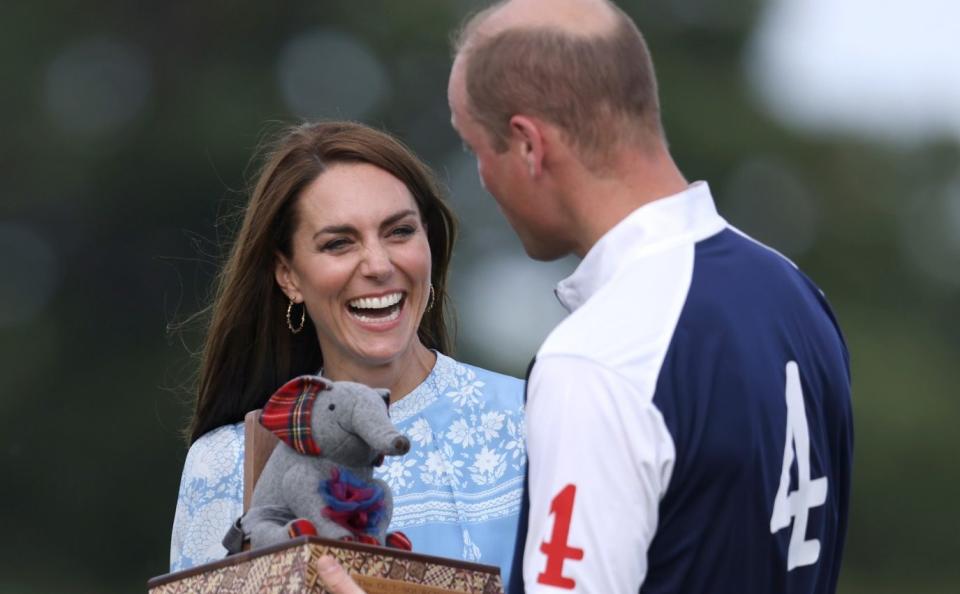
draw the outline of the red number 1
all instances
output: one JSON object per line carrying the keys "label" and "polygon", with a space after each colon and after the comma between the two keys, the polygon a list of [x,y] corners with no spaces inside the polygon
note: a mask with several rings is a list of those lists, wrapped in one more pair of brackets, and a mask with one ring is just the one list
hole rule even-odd
{"label": "red number 1", "polygon": [[585,555],[583,549],[571,547],[567,545],[576,490],[575,485],[569,484],[560,491],[551,502],[550,513],[555,516],[555,520],[550,542],[542,542],[539,550],[547,556],[546,569],[538,575],[537,581],[541,584],[567,589],[573,589],[576,585],[575,580],[563,576],[563,565],[566,559],[579,560]]}

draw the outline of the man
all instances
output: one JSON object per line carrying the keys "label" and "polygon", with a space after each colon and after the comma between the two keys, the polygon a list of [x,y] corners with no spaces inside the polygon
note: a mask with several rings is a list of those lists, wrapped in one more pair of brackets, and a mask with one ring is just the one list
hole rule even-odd
{"label": "man", "polygon": [[848,356],[839,328],[822,293],[791,262],[733,229],[717,213],[706,182],[688,183],[671,158],[661,126],[655,78],[647,48],[631,19],[604,0],[514,0],[494,5],[470,21],[459,40],[448,91],[454,127],[477,158],[479,175],[534,259],[551,260],[573,252],[583,259],[573,275],[559,284],[556,296],[571,313],[542,344],[529,376],[527,414],[529,519],[522,568],[510,592],[708,592],[713,593],[834,592],[846,530],[853,439]]}

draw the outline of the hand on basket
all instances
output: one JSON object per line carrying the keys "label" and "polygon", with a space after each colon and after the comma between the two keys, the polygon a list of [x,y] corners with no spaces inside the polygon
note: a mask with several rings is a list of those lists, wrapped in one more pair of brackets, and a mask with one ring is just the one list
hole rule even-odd
{"label": "hand on basket", "polygon": [[367,594],[353,580],[336,559],[328,555],[324,555],[317,561],[318,575],[324,587],[332,594]]}

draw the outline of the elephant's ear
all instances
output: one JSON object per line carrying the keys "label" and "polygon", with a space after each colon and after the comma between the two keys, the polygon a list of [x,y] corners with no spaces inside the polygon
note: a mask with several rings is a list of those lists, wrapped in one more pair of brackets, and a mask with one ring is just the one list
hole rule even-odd
{"label": "elephant's ear", "polygon": [[383,388],[375,388],[375,391],[381,396],[388,409],[390,405],[390,390]]}
{"label": "elephant's ear", "polygon": [[269,430],[281,440],[300,454],[315,456],[323,454],[312,437],[311,422],[314,402],[318,393],[330,389],[330,385],[320,377],[305,375],[289,381],[276,391],[266,403],[260,416],[260,424]]}

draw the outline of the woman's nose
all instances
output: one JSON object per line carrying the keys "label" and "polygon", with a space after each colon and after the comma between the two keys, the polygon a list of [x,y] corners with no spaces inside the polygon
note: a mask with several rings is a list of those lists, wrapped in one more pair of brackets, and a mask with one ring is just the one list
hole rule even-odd
{"label": "woman's nose", "polygon": [[376,243],[365,248],[363,260],[361,264],[361,272],[366,276],[381,279],[388,277],[393,271],[393,263],[388,250],[381,243]]}

